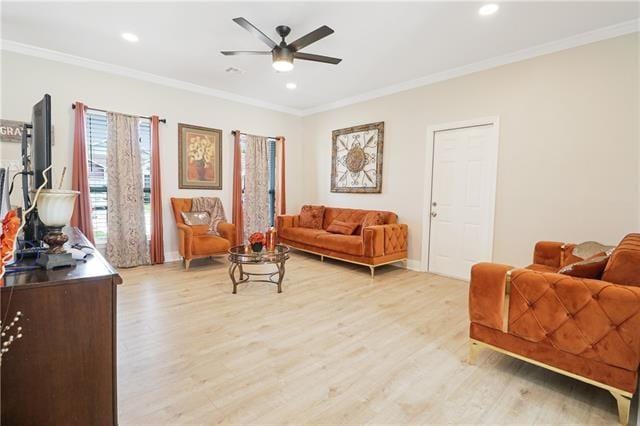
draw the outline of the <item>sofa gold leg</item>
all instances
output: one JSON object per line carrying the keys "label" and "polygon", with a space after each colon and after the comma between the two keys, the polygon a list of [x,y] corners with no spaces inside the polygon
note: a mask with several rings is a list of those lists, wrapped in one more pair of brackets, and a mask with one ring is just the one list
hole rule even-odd
{"label": "sofa gold leg", "polygon": [[473,341],[472,340],[469,344],[469,350],[467,362],[472,365],[474,365],[477,359],[477,356],[481,348],[479,344]]}
{"label": "sofa gold leg", "polygon": [[371,275],[371,278],[374,278],[375,276],[375,267],[373,266],[369,266]]}
{"label": "sofa gold leg", "polygon": [[184,259],[185,270],[188,270],[190,266],[191,260],[192,259]]}
{"label": "sofa gold leg", "polygon": [[621,394],[617,393],[611,390],[610,392],[616,400],[617,404],[619,417],[619,421],[622,426],[627,426],[629,421],[630,409],[630,405],[631,399]]}
{"label": "sofa gold leg", "polygon": [[324,257],[322,254],[320,257],[320,261],[323,262],[324,262]]}

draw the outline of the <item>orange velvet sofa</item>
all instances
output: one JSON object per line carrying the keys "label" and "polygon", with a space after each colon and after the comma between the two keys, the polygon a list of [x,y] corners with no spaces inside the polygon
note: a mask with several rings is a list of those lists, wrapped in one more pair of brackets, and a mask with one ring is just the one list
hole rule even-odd
{"label": "orange velvet sofa", "polygon": [[219,236],[208,233],[208,225],[199,225],[191,226],[185,224],[181,212],[191,212],[192,198],[171,198],[171,202],[175,220],[178,230],[178,242],[180,255],[183,259],[185,269],[189,269],[191,261],[196,258],[200,258],[223,255],[227,254],[229,248],[235,244],[235,225],[230,223],[223,222],[218,225]]}
{"label": "orange velvet sofa", "polygon": [[640,234],[630,234],[613,250],[600,280],[579,278],[557,273],[560,268],[574,261],[570,259],[573,245],[556,242],[538,242],[534,251],[534,264],[522,269],[500,264],[482,263],[474,265],[471,272],[469,299],[470,325],[470,363],[479,348],[489,348],[517,358],[608,390],[616,398],[621,424],[628,424],[630,401],[637,387],[640,358]]}
{"label": "orange velvet sofa", "polygon": [[[406,224],[397,224],[398,217],[394,212],[328,207],[325,206],[321,229],[305,228],[300,226],[300,215],[279,215],[275,221],[280,242],[297,249],[319,255],[322,261],[326,257],[370,267],[371,276],[374,277],[376,267],[400,261],[405,261],[407,257],[407,248],[408,228]],[[366,215],[371,212],[379,212],[384,219],[384,224],[365,227],[356,231],[353,235],[346,235],[330,233],[326,230],[332,222],[336,220],[344,222],[362,224]]]}

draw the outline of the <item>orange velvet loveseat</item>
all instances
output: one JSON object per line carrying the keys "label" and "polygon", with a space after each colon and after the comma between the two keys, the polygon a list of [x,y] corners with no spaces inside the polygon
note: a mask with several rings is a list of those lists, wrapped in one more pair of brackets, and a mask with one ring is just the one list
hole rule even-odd
{"label": "orange velvet loveseat", "polygon": [[200,258],[223,255],[226,255],[230,247],[235,245],[235,225],[230,223],[223,222],[218,224],[218,230],[221,236],[217,236],[209,233],[208,225],[196,225],[192,226],[185,224],[181,212],[191,212],[192,202],[192,198],[171,198],[171,202],[175,220],[178,230],[178,243],[180,256],[183,258],[185,269],[189,269],[190,262],[195,258]]}
{"label": "orange velvet loveseat", "polygon": [[628,424],[630,401],[637,387],[640,358],[640,234],[629,234],[611,253],[600,279],[579,278],[557,273],[560,268],[574,261],[570,259],[573,245],[554,242],[539,242],[535,248],[533,265],[521,269],[499,264],[481,263],[472,267],[469,298],[470,324],[470,362],[479,347],[489,348],[602,388],[608,390],[617,400],[620,423]]}
{"label": "orange velvet loveseat", "polygon": [[[371,276],[374,276],[376,267],[400,261],[405,261],[407,257],[407,248],[408,228],[406,224],[397,224],[398,218],[394,212],[315,206],[324,208],[320,226],[313,228],[304,227],[300,226],[300,215],[285,215],[277,217],[276,223],[279,240],[283,243],[297,249],[319,255],[322,259],[326,257],[370,267]],[[328,232],[327,228],[336,221],[358,225],[351,236]],[[362,226],[368,213],[377,213],[381,218],[382,224],[369,226]]]}

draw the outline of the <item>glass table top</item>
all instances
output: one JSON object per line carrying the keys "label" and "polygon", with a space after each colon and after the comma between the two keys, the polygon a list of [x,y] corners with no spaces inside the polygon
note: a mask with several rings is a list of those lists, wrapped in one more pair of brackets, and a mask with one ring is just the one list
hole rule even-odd
{"label": "glass table top", "polygon": [[288,259],[288,254],[290,250],[288,246],[280,244],[277,244],[273,251],[267,251],[265,247],[261,252],[254,252],[250,246],[235,246],[230,248],[228,252],[230,261],[240,263],[258,263],[279,262]]}

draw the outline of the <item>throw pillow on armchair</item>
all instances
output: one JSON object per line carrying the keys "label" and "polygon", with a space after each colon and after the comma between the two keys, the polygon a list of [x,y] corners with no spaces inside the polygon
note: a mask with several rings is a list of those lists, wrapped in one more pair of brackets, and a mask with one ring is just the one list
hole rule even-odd
{"label": "throw pillow on armchair", "polygon": [[602,275],[609,260],[609,257],[604,252],[599,255],[594,255],[588,259],[570,264],[560,269],[558,273],[575,277],[594,279],[601,279]]}
{"label": "throw pillow on armchair", "polygon": [[210,221],[210,216],[208,212],[181,212],[181,215],[185,224],[190,226],[201,225],[209,225]]}

